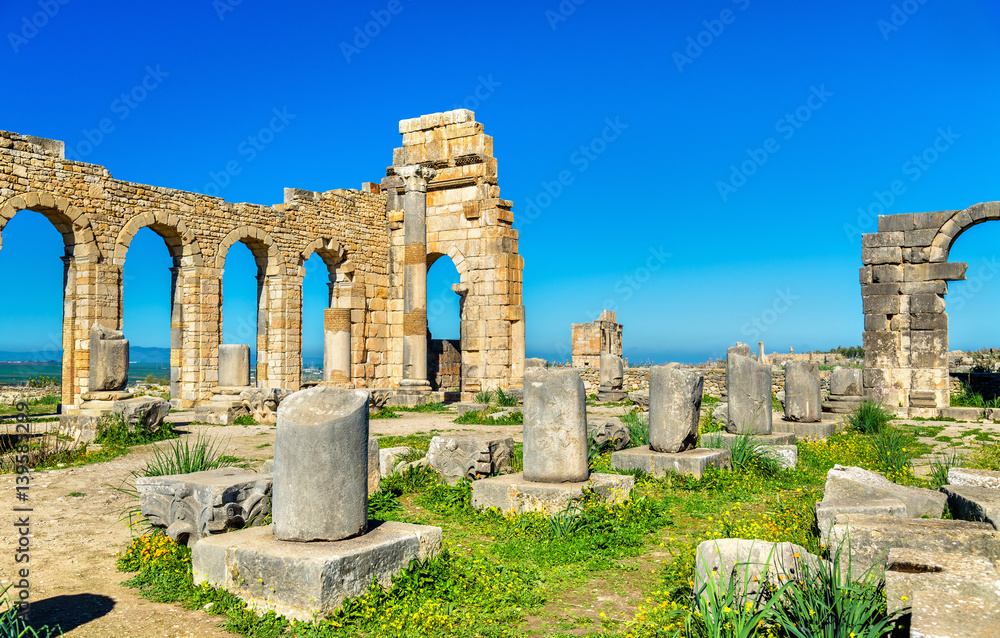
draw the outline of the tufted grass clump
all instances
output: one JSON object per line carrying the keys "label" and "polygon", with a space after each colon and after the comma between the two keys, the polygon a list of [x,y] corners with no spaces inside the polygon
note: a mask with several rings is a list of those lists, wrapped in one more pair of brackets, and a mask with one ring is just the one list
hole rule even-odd
{"label": "tufted grass clump", "polygon": [[51,628],[47,625],[41,626],[33,626],[19,613],[19,609],[16,605],[12,605],[10,601],[15,596],[11,595],[8,599],[8,593],[13,585],[8,585],[0,590],[0,638],[50,638],[64,635],[59,628]]}
{"label": "tufted grass clump", "polygon": [[622,414],[619,418],[630,433],[630,447],[649,446],[649,429],[648,416],[638,410],[632,410]]}
{"label": "tufted grass clump", "polygon": [[862,434],[875,434],[885,429],[894,417],[879,404],[866,398],[847,417],[849,428],[853,431]]}
{"label": "tufted grass clump", "polygon": [[233,421],[233,425],[239,425],[244,426],[257,425],[260,423],[250,414],[244,414],[236,417]]}

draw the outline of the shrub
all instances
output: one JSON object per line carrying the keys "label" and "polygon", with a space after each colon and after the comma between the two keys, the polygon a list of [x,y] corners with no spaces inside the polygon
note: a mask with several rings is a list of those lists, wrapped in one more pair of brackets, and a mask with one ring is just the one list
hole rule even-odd
{"label": "shrub", "polygon": [[475,393],[475,402],[483,404],[488,405],[493,402],[494,397],[494,393],[492,390],[482,389]]}
{"label": "shrub", "polygon": [[506,393],[502,388],[498,388],[494,395],[497,407],[515,407],[517,404],[517,399],[515,395]]}
{"label": "shrub", "polygon": [[879,404],[869,399],[864,399],[848,416],[847,421],[851,430],[862,434],[874,434],[883,430],[894,417]]}
{"label": "shrub", "polygon": [[258,421],[252,415],[248,414],[244,414],[237,417],[233,420],[233,424],[236,425],[246,426],[251,425],[259,425]]}

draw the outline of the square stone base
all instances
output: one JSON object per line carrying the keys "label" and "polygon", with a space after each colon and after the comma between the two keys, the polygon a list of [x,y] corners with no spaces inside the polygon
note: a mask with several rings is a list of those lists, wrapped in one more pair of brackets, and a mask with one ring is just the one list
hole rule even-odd
{"label": "square stone base", "polygon": [[671,472],[675,472],[682,475],[692,475],[696,478],[701,478],[707,469],[714,467],[720,469],[730,467],[731,452],[727,449],[716,449],[698,448],[678,453],[667,453],[657,452],[648,447],[636,447],[612,453],[611,462],[616,469],[625,470],[639,469],[657,477],[662,477]]}
{"label": "square stone base", "polygon": [[596,394],[598,402],[616,402],[623,401],[629,394],[623,390],[605,390],[599,389]]}
{"label": "square stone base", "polygon": [[[712,432],[710,433],[702,434],[700,438],[700,443],[703,447],[731,449],[733,444],[740,435],[727,432]],[[796,434],[789,432],[775,432],[771,434],[752,434],[754,440],[763,445],[795,445]]]}
{"label": "square stone base", "polygon": [[539,512],[549,516],[556,514],[564,510],[572,503],[582,499],[584,488],[588,489],[599,495],[607,503],[618,503],[626,501],[634,486],[634,477],[626,475],[602,474],[591,474],[589,481],[573,483],[545,483],[526,481],[522,473],[493,477],[472,482],[472,506],[481,510],[494,507],[504,512],[524,513],[529,512]]}
{"label": "square stone base", "polygon": [[204,582],[224,589],[246,601],[258,613],[273,611],[288,618],[307,621],[312,620],[315,614],[321,618],[335,611],[345,598],[361,596],[375,578],[383,587],[389,587],[392,578],[415,560],[424,560],[437,554],[441,549],[442,533],[441,528],[393,522],[369,521],[369,531],[364,535],[336,542],[288,542],[275,539],[272,526],[256,527],[205,538],[194,545],[191,559],[195,585]]}
{"label": "square stone base", "polygon": [[113,411],[109,409],[104,410],[75,408],[67,410],[67,412],[59,416],[59,423],[58,430],[60,434],[84,442],[91,442],[96,438],[101,419],[113,415]]}
{"label": "square stone base", "polygon": [[806,439],[815,440],[824,439],[836,433],[837,429],[837,424],[831,421],[807,423],[787,421],[783,419],[774,421],[773,426],[775,433],[793,433],[796,439]]}

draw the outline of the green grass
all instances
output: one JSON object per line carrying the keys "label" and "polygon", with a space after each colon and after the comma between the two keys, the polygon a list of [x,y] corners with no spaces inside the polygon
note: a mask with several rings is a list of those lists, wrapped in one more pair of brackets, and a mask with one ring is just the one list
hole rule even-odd
{"label": "green grass", "polygon": [[258,425],[259,423],[252,415],[248,414],[244,414],[236,417],[231,424],[236,425],[247,426],[254,425]]}
{"label": "green grass", "polygon": [[71,497],[84,497],[87,495],[84,493],[75,491],[70,493],[66,496]]}
{"label": "green grass", "polygon": [[13,585],[9,585],[0,589],[0,638],[49,638],[63,635],[59,628],[51,628],[46,625],[33,625],[26,622],[18,612],[18,608],[10,603],[15,597],[16,591],[11,591]]}
{"label": "green grass", "polygon": [[850,429],[861,434],[874,434],[886,428],[890,422],[894,417],[879,404],[868,399],[864,399],[848,416],[847,421]]}
{"label": "green grass", "polygon": [[451,410],[442,402],[433,402],[414,406],[393,406],[391,409],[397,412],[432,413],[445,413]]}
{"label": "green grass", "polygon": [[396,412],[394,407],[384,406],[374,414],[370,414],[370,419],[388,419],[401,418],[401,416]]}
{"label": "green grass", "polygon": [[496,411],[488,408],[489,409],[478,411],[469,411],[453,420],[454,423],[461,424],[492,425],[523,425],[523,413],[518,410],[507,416],[492,418],[490,415]]}
{"label": "green grass", "polygon": [[201,434],[192,441],[190,437],[173,441],[169,445],[153,448],[153,457],[137,475],[148,477],[190,473],[204,471],[232,465],[235,459],[228,459],[222,456],[224,446],[220,441]]}

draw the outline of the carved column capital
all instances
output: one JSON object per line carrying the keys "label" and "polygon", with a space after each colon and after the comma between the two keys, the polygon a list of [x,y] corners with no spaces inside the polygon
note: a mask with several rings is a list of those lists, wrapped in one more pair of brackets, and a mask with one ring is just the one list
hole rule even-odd
{"label": "carved column capital", "polygon": [[403,179],[404,192],[427,192],[427,182],[435,177],[437,173],[436,169],[419,165],[409,165],[394,168],[395,174]]}

